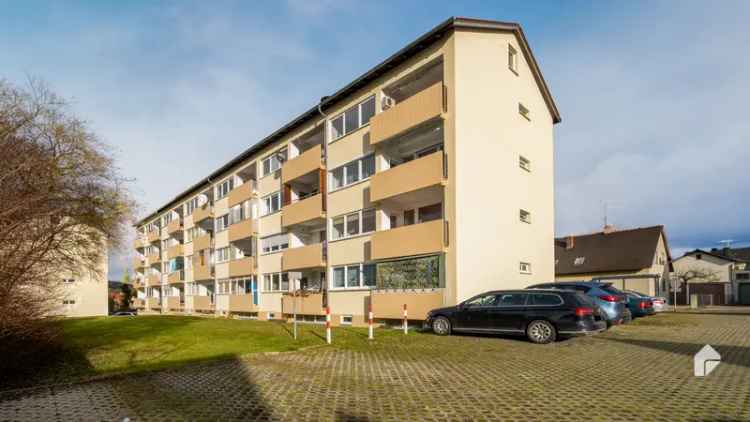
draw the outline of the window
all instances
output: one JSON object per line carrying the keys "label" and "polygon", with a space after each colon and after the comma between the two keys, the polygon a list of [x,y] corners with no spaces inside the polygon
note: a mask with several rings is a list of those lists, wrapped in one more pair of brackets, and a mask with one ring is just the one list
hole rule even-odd
{"label": "window", "polygon": [[344,216],[339,216],[332,219],[332,225],[331,236],[333,240],[355,236],[371,232],[375,230],[375,210],[372,209],[358,211]]}
{"label": "window", "polygon": [[695,257],[696,260],[701,260],[702,258],[702,254],[696,254]]}
{"label": "window", "polygon": [[516,50],[513,46],[509,44],[508,47],[508,66],[510,70],[517,74],[517,59],[518,59]]}
{"label": "window", "polygon": [[506,294],[498,295],[497,300],[497,306],[521,306],[525,305],[528,295],[525,293],[514,293],[512,294]]}
{"label": "window", "polygon": [[270,274],[264,274],[264,291],[289,291],[289,280],[288,273],[272,273]]}
{"label": "window", "polygon": [[530,112],[523,104],[519,103],[518,106],[518,110],[520,115],[528,120],[530,120]]}
{"label": "window", "polygon": [[563,304],[562,298],[560,296],[553,294],[534,293],[530,295],[530,300],[529,304],[533,305],[544,306],[554,306]]}
{"label": "window", "polygon": [[173,217],[173,216],[172,212],[169,212],[163,216],[162,219],[162,226],[166,226],[172,221]]}
{"label": "window", "polygon": [[415,223],[415,210],[411,209],[412,210],[405,210],[404,213],[404,225],[411,225]]}
{"label": "window", "polygon": [[525,210],[521,209],[519,211],[519,217],[521,222],[528,223],[530,224],[531,222],[531,213]]}
{"label": "window", "polygon": [[215,190],[216,192],[216,199],[220,199],[228,195],[228,194],[233,188],[234,183],[234,179],[235,178],[231,177],[217,185]]}
{"label": "window", "polygon": [[271,194],[263,198],[263,215],[271,214],[277,212],[281,209],[281,192],[279,191]]}
{"label": "window", "polygon": [[288,234],[283,233],[263,238],[261,241],[261,244],[263,253],[268,253],[277,251],[282,250],[288,248]]}
{"label": "window", "polygon": [[519,167],[525,170],[530,172],[531,171],[531,167],[530,160],[522,156],[519,156]]}
{"label": "window", "polygon": [[332,140],[338,139],[345,135],[350,133],[369,123],[370,118],[375,114],[375,96],[372,96],[362,102],[350,108],[343,113],[333,118],[330,123],[331,135]]}
{"label": "window", "polygon": [[245,201],[241,204],[239,204],[231,208],[229,214],[230,215],[229,224],[235,224],[245,220],[250,217],[250,201]]}
{"label": "window", "polygon": [[585,262],[585,257],[576,257],[574,261],[574,266],[580,266],[584,264]]}
{"label": "window", "polygon": [[198,208],[198,197],[196,197],[192,199],[185,203],[185,215],[191,215],[196,208]]}
{"label": "window", "polygon": [[341,318],[341,325],[352,325],[352,323],[353,317],[350,315],[342,315]]}
{"label": "window", "polygon": [[736,279],[739,280],[750,280],[750,273],[737,273],[736,275]]}
{"label": "window", "polygon": [[202,228],[198,226],[195,226],[190,228],[185,231],[185,243],[187,243],[191,242],[196,238],[197,238],[206,234],[206,231]]}
{"label": "window", "polygon": [[230,248],[228,247],[223,247],[225,248],[220,248],[215,251],[216,257],[215,262],[220,263],[229,261],[230,257]]}
{"label": "window", "polygon": [[341,166],[331,171],[331,181],[332,189],[341,188],[371,177],[375,172],[375,157],[371,154]]}
{"label": "window", "polygon": [[226,214],[222,216],[215,219],[215,229],[217,233],[227,229],[229,225],[229,214]]}
{"label": "window", "polygon": [[63,304],[66,305],[73,305],[77,302],[74,300],[63,300]]}
{"label": "window", "polygon": [[525,274],[531,274],[531,264],[526,262],[520,262],[519,265],[519,269],[520,273]]}
{"label": "window", "polygon": [[284,148],[266,157],[262,160],[262,164],[263,176],[267,175],[271,173],[275,172],[281,168],[283,163],[287,157],[287,152],[286,148]]}
{"label": "window", "polygon": [[62,280],[64,284],[65,283],[69,283],[67,284],[74,283],[75,283],[75,279],[69,278],[67,278]]}
{"label": "window", "polygon": [[375,286],[375,272],[376,274],[375,264],[354,264],[350,265],[333,268],[333,277],[332,288],[356,288],[371,287]]}
{"label": "window", "polygon": [[489,295],[484,295],[468,300],[465,304],[465,306],[471,307],[494,306],[497,299],[497,296],[493,294],[487,294]]}
{"label": "window", "polygon": [[422,207],[418,209],[419,217],[419,222],[422,223],[440,219],[442,216],[442,204],[440,203]]}

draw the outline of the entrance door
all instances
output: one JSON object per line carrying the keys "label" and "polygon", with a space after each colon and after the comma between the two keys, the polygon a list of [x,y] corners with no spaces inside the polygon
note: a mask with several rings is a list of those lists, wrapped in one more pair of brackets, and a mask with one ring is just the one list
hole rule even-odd
{"label": "entrance door", "polygon": [[738,298],[739,304],[744,305],[750,305],[750,283],[742,283],[738,285],[739,292]]}

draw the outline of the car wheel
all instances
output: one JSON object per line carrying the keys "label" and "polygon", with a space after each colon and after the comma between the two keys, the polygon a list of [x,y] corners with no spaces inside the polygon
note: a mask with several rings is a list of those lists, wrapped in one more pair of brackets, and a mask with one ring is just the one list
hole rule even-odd
{"label": "car wheel", "polygon": [[435,319],[432,324],[433,332],[438,335],[449,335],[451,332],[451,326],[450,322],[447,317],[440,316]]}
{"label": "car wheel", "polygon": [[546,344],[555,341],[557,335],[555,327],[547,321],[543,320],[535,320],[528,324],[526,332],[528,339],[533,342],[539,344]]}

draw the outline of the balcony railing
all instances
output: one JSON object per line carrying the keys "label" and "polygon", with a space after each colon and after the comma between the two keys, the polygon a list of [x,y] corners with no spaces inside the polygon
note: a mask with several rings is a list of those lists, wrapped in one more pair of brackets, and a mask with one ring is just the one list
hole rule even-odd
{"label": "balcony railing", "polygon": [[173,272],[168,275],[168,283],[172,284],[176,283],[180,283],[184,282],[185,277],[184,270],[179,270]]}
{"label": "balcony railing", "polygon": [[282,169],[282,183],[287,183],[299,177],[324,168],[321,160],[322,154],[322,149],[321,145],[317,145],[284,163]]}
{"label": "balcony railing", "polygon": [[160,234],[159,230],[154,230],[147,233],[147,241],[150,243],[154,243],[159,241],[160,239]]}
{"label": "balcony railing", "polygon": [[290,271],[326,267],[326,255],[327,249],[325,243],[318,243],[313,245],[284,249],[282,256],[282,271]]}
{"label": "balcony railing", "polygon": [[153,309],[158,308],[160,307],[159,298],[155,297],[149,297],[147,300],[147,302],[149,309]]}
{"label": "balcony railing", "polygon": [[286,227],[305,222],[318,219],[323,219],[325,210],[324,205],[323,195],[319,192],[318,194],[311,196],[299,201],[286,205],[282,209],[282,226]]}
{"label": "balcony railing", "polygon": [[252,257],[245,257],[245,258],[233,260],[229,262],[229,277],[234,277],[247,276],[255,274],[256,268],[255,259]]}
{"label": "balcony railing", "polygon": [[380,142],[387,140],[420,124],[440,116],[443,110],[444,103],[442,82],[438,82],[401,102],[389,109],[372,117],[370,121],[371,128],[370,135],[370,144],[374,145]]}
{"label": "balcony railing", "polygon": [[255,181],[249,180],[240,185],[229,192],[228,197],[228,205],[230,208],[236,205],[240,204],[245,201],[251,199],[254,189]]}
{"label": "balcony railing", "polygon": [[229,312],[258,312],[259,307],[253,303],[253,294],[247,294],[243,295],[229,295]]}
{"label": "balcony railing", "polygon": [[444,247],[444,220],[440,219],[433,221],[400,227],[393,229],[374,232],[371,239],[371,253],[372,259],[377,260],[435,253],[442,252]]}
{"label": "balcony railing", "polygon": [[193,252],[211,248],[211,236],[208,232],[206,234],[193,238]]}
{"label": "balcony railing", "polygon": [[181,244],[176,244],[176,245],[169,247],[167,251],[168,258],[171,259],[182,256],[183,254],[183,245]]}
{"label": "balcony railing", "polygon": [[147,242],[147,239],[143,237],[139,236],[133,241],[133,248],[137,250],[145,247]]}
{"label": "balcony railing", "polygon": [[195,263],[193,265],[193,277],[194,281],[213,279],[213,267],[209,264],[199,265]]}
{"label": "balcony railing", "polygon": [[171,236],[172,236],[182,231],[183,227],[182,221],[181,218],[177,218],[168,223],[168,224],[166,228],[167,234]]}
{"label": "balcony railing", "polygon": [[197,223],[209,218],[213,218],[213,207],[209,205],[204,205],[203,207],[195,208],[192,214],[193,219],[193,223]]}
{"label": "balcony railing", "polygon": [[442,151],[438,151],[428,155],[387,170],[375,174],[372,178],[370,188],[370,197],[371,201],[378,201],[406,193],[411,192],[430,187],[440,185],[444,179],[444,155]]}
{"label": "balcony railing", "polygon": [[289,315],[296,311],[297,314],[302,315],[325,315],[325,311],[323,307],[323,293],[312,293],[305,296],[295,296],[291,294],[286,294],[282,296],[282,313]]}
{"label": "balcony railing", "polygon": [[135,257],[132,262],[132,265],[134,269],[137,269],[145,267],[145,261],[143,258],[139,257]]}
{"label": "balcony railing", "polygon": [[257,220],[249,218],[240,222],[230,225],[228,229],[228,240],[232,242],[251,237],[257,233]]}
{"label": "balcony railing", "polygon": [[167,299],[167,307],[172,311],[182,311],[183,309],[183,305],[179,296],[169,296]]}
{"label": "balcony railing", "polygon": [[215,307],[212,301],[210,296],[193,296],[193,309],[196,311],[214,311]]}
{"label": "balcony railing", "polygon": [[161,262],[161,253],[159,252],[155,253],[152,253],[147,256],[148,260],[150,265],[157,264]]}
{"label": "balcony railing", "polygon": [[444,306],[442,289],[437,291],[419,292],[383,292],[375,291],[371,297],[374,316],[377,319],[399,319],[403,318],[403,308],[406,304],[409,319],[418,320],[424,320],[428,311]]}
{"label": "balcony railing", "polygon": [[148,276],[146,280],[149,287],[156,287],[161,286],[161,276],[159,275],[153,275],[153,274]]}

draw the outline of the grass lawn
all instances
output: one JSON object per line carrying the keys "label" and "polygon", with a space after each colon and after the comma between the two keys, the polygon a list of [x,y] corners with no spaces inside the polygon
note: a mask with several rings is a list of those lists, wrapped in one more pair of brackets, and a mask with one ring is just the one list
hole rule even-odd
{"label": "grass lawn", "polygon": [[[260,321],[182,316],[138,316],[134,317],[105,317],[66,319],[63,323],[65,338],[65,352],[55,364],[36,379],[26,381],[34,384],[48,382],[65,382],[98,375],[137,372],[168,368],[194,362],[231,358],[259,352],[276,352],[291,351],[313,346],[325,346],[325,329],[322,325],[298,324],[298,341],[292,338],[292,324]],[[334,347],[354,349],[368,347],[367,330],[339,327],[333,329]],[[400,338],[398,331],[378,329],[376,343]]]}

